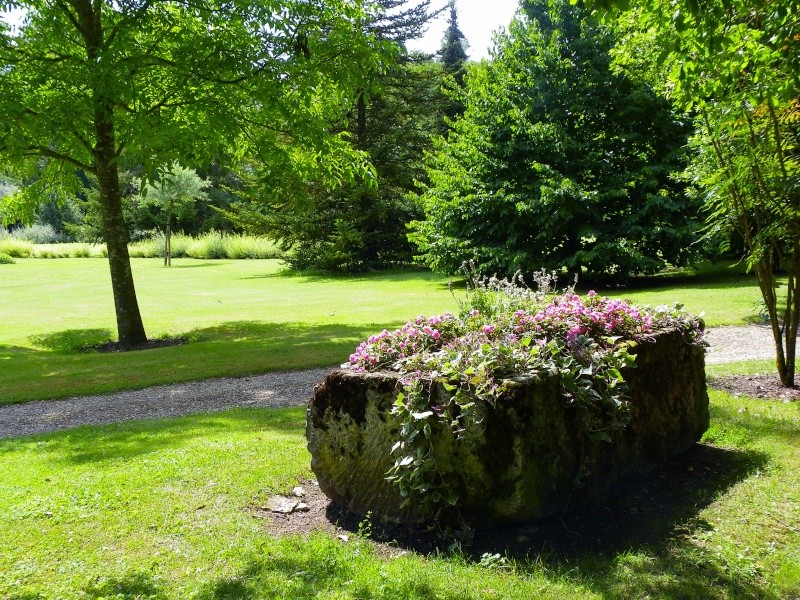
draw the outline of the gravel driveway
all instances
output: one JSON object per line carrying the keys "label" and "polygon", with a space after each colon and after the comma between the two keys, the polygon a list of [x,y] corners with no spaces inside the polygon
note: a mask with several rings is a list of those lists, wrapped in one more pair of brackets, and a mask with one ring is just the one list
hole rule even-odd
{"label": "gravel driveway", "polygon": [[[314,385],[322,380],[331,367],[289,372],[273,372],[258,376],[239,378],[224,378],[155,387],[106,395],[76,397],[60,400],[37,401],[0,407],[0,438],[4,438],[67,429],[86,424],[104,424],[128,420],[161,418],[226,410],[235,407],[269,407],[274,408],[304,405],[310,397]],[[709,329],[706,340],[711,344],[705,361],[709,364],[775,357],[770,329],[766,326],[754,325],[742,327],[724,327]]]}

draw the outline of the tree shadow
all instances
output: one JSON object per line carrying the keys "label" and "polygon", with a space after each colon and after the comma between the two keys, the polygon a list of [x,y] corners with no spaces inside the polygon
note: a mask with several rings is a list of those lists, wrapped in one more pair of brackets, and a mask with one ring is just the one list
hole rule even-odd
{"label": "tree shadow", "polygon": [[319,271],[294,270],[287,267],[273,272],[243,277],[240,279],[291,279],[300,278],[313,283],[340,282],[386,281],[399,282],[407,282],[424,280],[429,281],[435,281],[441,279],[441,275],[432,272],[424,267],[410,267],[399,269],[338,274]]}
{"label": "tree shadow", "polygon": [[166,268],[179,269],[196,268],[219,267],[224,263],[218,262],[214,262],[210,261],[200,262],[199,261],[196,263],[189,263],[191,264],[180,263],[178,264],[174,263]]}
{"label": "tree shadow", "polygon": [[[189,341],[185,344],[145,349],[134,352],[58,352],[50,350],[0,344],[0,405],[42,399],[54,399],[70,396],[132,390],[167,383],[178,383],[210,378],[247,376],[274,371],[323,367],[342,364],[359,342],[384,327],[376,324],[354,325],[340,323],[312,324],[295,322],[275,323],[260,321],[232,321],[214,326],[197,328],[179,334]],[[70,338],[69,332],[60,332],[51,336],[56,341],[60,336]]]}
{"label": "tree shadow", "polygon": [[110,598],[117,600],[137,600],[141,599],[156,600],[168,600],[168,596],[162,585],[149,574],[140,572],[133,572],[123,577],[110,579],[88,584],[82,591],[82,595],[89,599],[102,600]]}
{"label": "tree shadow", "polygon": [[85,329],[72,329],[64,330],[48,334],[36,335],[27,337],[31,344],[49,351],[63,353],[68,353],[80,351],[85,348],[106,342],[112,339],[113,335],[111,330],[106,328],[87,328]]}
{"label": "tree shadow", "polygon": [[[624,588],[616,589],[614,574],[619,556],[642,551],[652,558],[646,567],[656,573],[668,574],[669,584],[652,591],[652,598],[699,598],[719,596],[719,588],[726,589],[730,597],[768,597],[752,578],[726,572],[706,551],[691,545],[685,533],[709,527],[697,515],[720,495],[767,464],[769,455],[753,451],[726,449],[705,444],[697,444],[649,476],[635,476],[624,478],[614,486],[607,499],[599,504],[533,523],[500,527],[472,532],[470,537],[462,539],[459,547],[467,559],[477,562],[488,553],[514,559],[521,572],[549,570],[578,584],[593,587],[605,597],[625,596]],[[375,541],[426,554],[446,551],[452,539],[428,531],[375,521],[373,516],[371,538]],[[332,503],[327,508],[327,520],[352,533],[359,532],[363,517]]]}
{"label": "tree shadow", "polygon": [[[195,598],[199,600],[251,600],[257,598],[279,598],[308,599],[325,597],[324,591],[340,589],[345,582],[352,579],[352,563],[325,552],[305,553],[299,550],[291,556],[282,556],[253,560],[236,575],[212,583]],[[372,589],[364,585],[349,587],[349,597],[365,600],[392,598],[414,598],[422,600],[442,598],[441,591],[437,591],[426,581],[416,580],[397,582],[386,579]],[[447,595],[448,599],[457,600],[463,596]]]}

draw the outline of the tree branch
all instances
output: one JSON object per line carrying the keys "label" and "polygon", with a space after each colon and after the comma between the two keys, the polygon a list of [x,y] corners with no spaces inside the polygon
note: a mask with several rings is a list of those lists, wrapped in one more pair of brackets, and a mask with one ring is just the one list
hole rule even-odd
{"label": "tree branch", "polygon": [[30,146],[23,154],[26,156],[43,156],[56,160],[72,164],[91,173],[95,173],[95,166],[87,164],[72,157],[54,150],[45,146]]}

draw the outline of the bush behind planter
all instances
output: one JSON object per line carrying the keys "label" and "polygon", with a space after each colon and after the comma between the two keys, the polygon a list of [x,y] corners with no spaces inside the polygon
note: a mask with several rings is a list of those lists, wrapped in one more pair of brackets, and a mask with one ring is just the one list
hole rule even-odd
{"label": "bush behind planter", "polygon": [[[631,422],[624,430],[612,433],[611,443],[591,438],[577,421],[575,410],[566,404],[556,375],[503,381],[502,394],[493,408],[484,403],[478,408],[478,418],[466,425],[466,431],[458,440],[442,427],[433,431],[433,462],[444,481],[459,497],[457,517],[477,527],[535,519],[601,500],[621,475],[644,474],[692,446],[708,427],[709,419],[703,348],[686,342],[682,332],[674,329],[639,339],[633,350],[637,367],[625,370],[632,410]],[[355,373],[337,369],[315,391],[308,408],[307,435],[313,468],[322,490],[335,501],[362,515],[370,511],[377,517],[397,522],[418,523],[430,520],[431,515],[420,512],[417,504],[406,505],[398,487],[385,479],[392,462],[391,448],[398,438],[397,426],[389,413],[403,387],[397,373]],[[582,480],[582,487],[576,487],[576,479]]]}

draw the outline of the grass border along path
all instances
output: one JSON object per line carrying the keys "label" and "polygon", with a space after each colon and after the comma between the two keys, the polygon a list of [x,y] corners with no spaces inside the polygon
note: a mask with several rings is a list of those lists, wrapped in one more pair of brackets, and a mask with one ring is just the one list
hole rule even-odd
{"label": "grass border along path", "polygon": [[[423,270],[344,277],[329,277],[285,274],[277,260],[208,261],[178,258],[171,268],[163,268],[159,259],[133,259],[132,264],[143,318],[150,337],[184,336],[190,343],[138,352],[100,354],[79,352],[77,348],[106,341],[114,335],[114,316],[107,265],[102,261],[66,258],[58,260],[18,259],[16,264],[0,266],[0,405],[35,400],[111,392],[186,381],[328,366],[343,362],[359,341],[382,329],[394,327],[421,313],[428,315],[455,309],[458,303],[448,287],[448,279]],[[682,301],[690,311],[705,312],[708,325],[743,324],[753,315],[759,293],[752,279],[723,271],[701,278],[676,280],[662,279],[640,289],[601,291],[649,305]]]}
{"label": "grass border along path", "polygon": [[114,332],[114,316],[107,266],[101,261],[63,259],[56,261],[21,259],[0,273],[0,404],[100,393],[209,378],[328,366],[343,362],[359,341],[379,329],[401,324],[412,314],[441,312],[456,307],[446,279],[421,270],[356,277],[334,278],[284,275],[277,260],[217,261],[177,259],[171,268],[164,268],[158,259],[133,259],[132,264],[143,318],[150,337],[184,336],[189,344],[123,353],[78,352],[79,347],[108,340]]}

